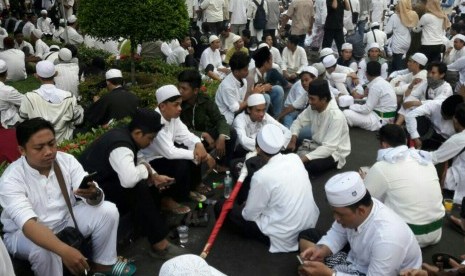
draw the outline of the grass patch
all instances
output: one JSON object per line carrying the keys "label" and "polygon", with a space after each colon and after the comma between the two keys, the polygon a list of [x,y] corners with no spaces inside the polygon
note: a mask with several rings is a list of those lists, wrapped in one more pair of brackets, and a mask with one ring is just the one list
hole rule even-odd
{"label": "grass patch", "polygon": [[10,85],[18,90],[19,92],[24,94],[24,93],[32,91],[40,87],[41,84],[39,80],[37,79],[32,75],[28,75],[27,79],[19,81],[13,82],[8,82],[5,84]]}

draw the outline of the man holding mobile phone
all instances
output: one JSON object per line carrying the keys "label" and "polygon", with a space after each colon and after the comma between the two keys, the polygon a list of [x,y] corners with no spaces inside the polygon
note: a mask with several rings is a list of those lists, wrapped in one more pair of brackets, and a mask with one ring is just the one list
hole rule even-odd
{"label": "man holding mobile phone", "polygon": [[136,164],[137,154],[139,150],[147,147],[157,135],[159,130],[163,127],[159,113],[148,109],[138,109],[128,127],[116,128],[109,131],[93,142],[81,155],[80,161],[87,170],[99,172],[94,178],[105,192],[106,199],[115,203],[121,214],[132,212],[151,244],[151,255],[156,258],[163,259],[169,259],[178,255],[187,254],[186,250],[170,243],[166,238],[168,231],[165,221],[161,216],[159,207],[154,197],[160,195],[159,190],[167,189],[169,184],[173,182],[174,178],[159,174],[147,163]]}

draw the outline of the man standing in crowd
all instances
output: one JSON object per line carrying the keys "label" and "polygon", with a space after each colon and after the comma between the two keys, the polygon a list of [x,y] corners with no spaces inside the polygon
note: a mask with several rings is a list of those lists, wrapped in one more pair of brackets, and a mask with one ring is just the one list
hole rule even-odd
{"label": "man standing in crowd", "polygon": [[302,47],[304,46],[304,41],[307,33],[310,34],[312,33],[314,17],[314,8],[312,0],[295,0],[290,3],[287,12],[284,16],[281,25],[281,32],[283,32],[286,25],[290,18],[292,21],[292,26],[291,24],[290,34],[298,37],[298,45]]}
{"label": "man standing in crowd", "polygon": [[18,92],[14,87],[3,84],[6,80],[8,68],[6,62],[0,59],[0,125],[6,129],[15,126],[21,119],[18,110],[24,97],[24,95]]}
{"label": "man standing in crowd", "polygon": [[324,27],[324,34],[323,39],[322,48],[332,48],[333,39],[335,41],[338,51],[341,52],[341,48],[343,43],[344,43],[343,24],[344,10],[350,11],[350,5],[348,0],[326,0],[327,15]]}

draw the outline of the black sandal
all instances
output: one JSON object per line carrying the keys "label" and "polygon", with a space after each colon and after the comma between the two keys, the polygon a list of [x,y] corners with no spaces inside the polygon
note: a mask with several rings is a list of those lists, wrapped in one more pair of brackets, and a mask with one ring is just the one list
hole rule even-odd
{"label": "black sandal", "polygon": [[435,265],[439,267],[441,267],[438,263],[440,264],[442,263],[442,268],[445,269],[449,269],[453,267],[450,265],[450,261],[451,259],[458,263],[459,265],[463,261],[449,254],[445,253],[437,253],[432,255],[432,259],[433,265]]}

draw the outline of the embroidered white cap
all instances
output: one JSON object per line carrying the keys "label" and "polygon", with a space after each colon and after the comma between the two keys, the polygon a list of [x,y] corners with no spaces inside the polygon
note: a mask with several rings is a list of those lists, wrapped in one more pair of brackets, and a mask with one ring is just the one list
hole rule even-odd
{"label": "embroidered white cap", "polygon": [[374,22],[370,24],[370,28],[377,27],[381,26],[380,25],[378,22]]}
{"label": "embroidered white cap", "polygon": [[380,49],[380,47],[378,43],[376,42],[372,42],[374,43],[370,43],[368,49],[368,51],[374,48]]}
{"label": "embroidered white cap", "polygon": [[238,41],[242,38],[240,35],[234,35],[233,39],[232,37],[232,42],[234,43]]}
{"label": "embroidered white cap", "polygon": [[346,108],[344,107],[349,107],[349,106],[354,104],[354,98],[352,96],[348,95],[342,95],[338,97],[338,103],[339,107]]}
{"label": "embroidered white cap", "polygon": [[215,41],[220,39],[219,38],[219,37],[215,35],[211,35],[209,38],[209,44],[210,44]]}
{"label": "embroidered white cap", "polygon": [[458,34],[454,36],[454,40],[457,39],[462,40],[462,42],[465,42],[465,35],[461,34]]}
{"label": "embroidered white cap", "polygon": [[367,191],[363,181],[358,173],[351,171],[352,172],[347,172],[336,175],[329,179],[325,186],[325,190],[328,201],[331,206],[336,207],[344,207],[349,206],[357,202],[362,199],[365,195]]}
{"label": "embroidered white cap", "polygon": [[167,261],[163,264],[159,272],[159,276],[176,276],[180,275],[193,276],[226,276],[216,269],[208,265],[208,263],[202,258],[196,255],[190,254],[186,254],[178,256]]}
{"label": "embroidered white cap", "polygon": [[39,77],[44,78],[50,78],[54,76],[56,71],[55,69],[55,65],[50,61],[46,60],[42,61],[41,61],[36,64],[36,73]]}
{"label": "embroidered white cap", "polygon": [[249,107],[256,106],[262,104],[266,104],[266,101],[264,95],[259,93],[255,93],[251,95],[247,98],[247,106]]}
{"label": "embroidered white cap", "polygon": [[318,71],[314,66],[305,66],[302,70],[300,74],[307,73],[309,73],[313,75],[314,77],[318,77],[319,76]]}
{"label": "embroidered white cap", "polygon": [[0,73],[3,73],[7,71],[8,67],[5,61],[1,59],[0,60]]}
{"label": "embroidered white cap", "polygon": [[330,55],[326,56],[323,60],[323,62],[322,62],[326,69],[327,68],[334,66],[337,62],[336,57],[335,59],[334,55]]}
{"label": "embroidered white cap", "polygon": [[175,96],[181,96],[179,91],[176,86],[172,85],[164,85],[156,90],[156,97],[158,104],[162,103],[168,99]]}
{"label": "embroidered white cap", "polygon": [[329,55],[334,54],[333,50],[330,48],[324,48],[322,49],[321,50],[319,56],[321,58],[322,58]]}
{"label": "embroidered white cap", "polygon": [[410,57],[413,60],[423,66],[425,66],[428,61],[428,59],[424,54],[420,53],[416,53]]}
{"label": "embroidered white cap", "polygon": [[43,33],[42,31],[38,29],[34,29],[31,33],[37,38],[39,39],[42,38]]}
{"label": "embroidered white cap", "polygon": [[266,124],[260,131],[257,136],[257,143],[260,148],[265,152],[269,154],[275,154],[279,152],[283,148],[285,140],[283,132],[279,127],[273,124]]}
{"label": "embroidered white cap", "polygon": [[317,69],[318,73],[318,75],[321,75],[326,72],[326,69],[324,65],[320,62],[321,63],[314,63],[313,66],[314,67]]}
{"label": "embroidered white cap", "polygon": [[60,47],[57,45],[52,45],[49,47],[50,51],[56,51],[60,50]]}
{"label": "embroidered white cap", "polygon": [[122,72],[118,69],[110,69],[106,72],[105,76],[106,80],[116,78],[122,78]]}
{"label": "embroidered white cap", "polygon": [[40,13],[43,15],[44,14],[48,14],[47,10],[43,9],[43,11],[42,9]]}
{"label": "embroidered white cap", "polygon": [[346,43],[342,44],[341,50],[353,50],[353,47],[351,43]]}
{"label": "embroidered white cap", "polygon": [[268,47],[270,46],[266,43],[261,43],[260,45],[259,43],[258,49],[265,48],[263,47]]}
{"label": "embroidered white cap", "polygon": [[72,23],[71,24],[76,22],[77,21],[77,17],[73,14],[74,15],[69,16],[67,20],[68,23]]}
{"label": "embroidered white cap", "polygon": [[72,58],[72,54],[71,50],[70,50],[67,48],[62,48],[61,50],[60,48],[58,55],[60,59],[61,60],[66,62],[71,60]]}

